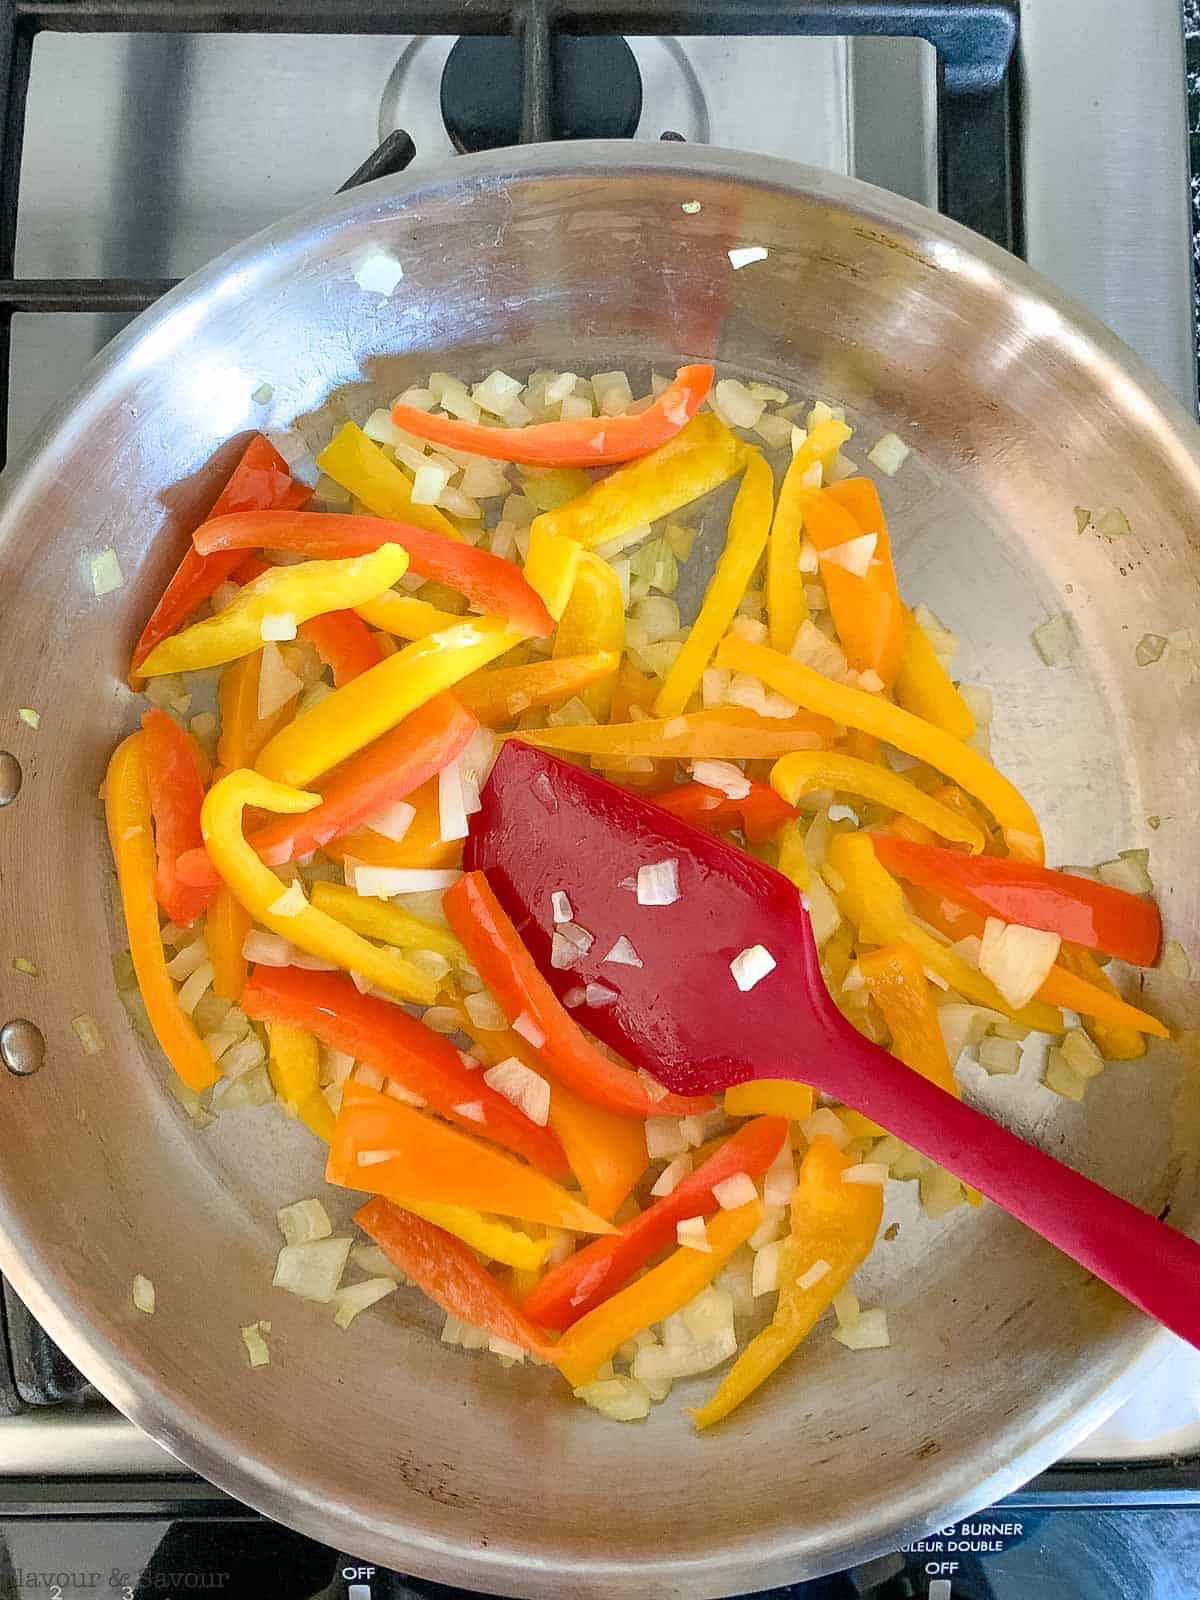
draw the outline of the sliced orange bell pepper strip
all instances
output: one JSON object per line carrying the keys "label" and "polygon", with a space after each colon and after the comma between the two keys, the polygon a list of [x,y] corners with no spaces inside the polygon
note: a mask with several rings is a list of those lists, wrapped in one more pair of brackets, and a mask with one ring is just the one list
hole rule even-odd
{"label": "sliced orange bell pepper strip", "polygon": [[331,1107],[319,1090],[319,1051],[316,1039],[303,1029],[286,1023],[272,1023],[267,1026],[270,1044],[268,1071],[277,1098],[319,1138],[327,1143],[332,1139],[335,1119]]}
{"label": "sliced orange bell pepper strip", "polygon": [[906,709],[960,740],[968,740],[976,730],[975,718],[939,659],[930,640],[911,612],[903,607],[904,637],[901,665],[894,686],[895,700]]}
{"label": "sliced orange bell pepper strip", "polygon": [[332,860],[343,863],[348,860],[374,866],[445,869],[457,867],[462,861],[463,840],[441,841],[438,783],[434,778],[406,797],[406,802],[414,807],[416,814],[401,841],[395,841],[368,828],[355,830],[327,841],[321,851]]}
{"label": "sliced orange bell pepper strip", "polygon": [[155,829],[154,835],[158,866],[155,881],[157,899],[170,920],[182,926],[189,926],[211,900],[211,890],[197,889],[180,876],[181,859],[191,849],[201,847],[200,818],[204,789],[192,740],[174,720],[159,708],[143,714],[144,758]]}
{"label": "sliced orange bell pepper strip", "polygon": [[233,1003],[240,1001],[248,974],[248,964],[242,952],[247,934],[252,930],[252,918],[228,887],[222,882],[213,897],[206,916],[205,930],[209,954],[214,970],[213,991],[220,998]]}
{"label": "sliced orange bell pepper strip", "polygon": [[438,989],[426,972],[398,954],[377,947],[318,910],[300,893],[299,908],[278,909],[285,896],[284,884],[263,863],[242,834],[242,816],[247,806],[289,814],[301,813],[318,805],[321,797],[272,782],[245,768],[221,778],[207,793],[202,811],[202,827],[206,848],[222,878],[254,919],[300,948],[405,999],[432,1005]]}
{"label": "sliced orange bell pepper strip", "polygon": [[804,504],[807,487],[801,480],[817,462],[825,469],[853,431],[843,423],[831,419],[817,424],[793,455],[780,490],[772,522],[767,557],[766,595],[770,645],[787,654],[791,649],[801,625],[810,616],[804,589],[805,578],[800,568]]}
{"label": "sliced orange bell pepper strip", "polygon": [[903,813],[948,839],[964,843],[975,853],[982,848],[986,835],[960,815],[935,801],[906,779],[882,766],[835,752],[798,752],[781,758],[771,770],[771,786],[794,807],[806,791],[826,789],[853,794]]}
{"label": "sliced orange bell pepper strip", "polygon": [[564,504],[534,518],[533,535],[550,534],[571,538],[591,550],[637,528],[658,521],[723,484],[742,468],[745,446],[710,410],[698,413],[677,436],[647,455],[620,468]]}
{"label": "sliced orange bell pepper strip", "polygon": [[335,686],[339,687],[378,663],[383,657],[375,636],[353,610],[329,611],[321,616],[311,618],[299,625],[298,634],[313,644],[325,665],[331,668]]}
{"label": "sliced orange bell pepper strip", "polygon": [[156,858],[153,838],[151,804],[145,764],[145,735],[139,731],[124,740],[111,757],[105,780],[106,825],[116,868],[134,970],[152,1029],[166,1057],[183,1082],[198,1093],[216,1082],[218,1071],[189,1016],[180,1008],[167,965],[160,933],[158,904],[155,893]]}
{"label": "sliced orange bell pepper strip", "polygon": [[146,677],[219,666],[262,649],[265,628],[272,617],[287,617],[294,625],[326,612],[355,606],[389,589],[407,570],[408,554],[398,545],[386,543],[370,554],[341,561],[311,561],[297,565],[273,567],[241,588],[227,607],[212,617],[192,624],[158,644],[143,661],[138,670]]}
{"label": "sliced orange bell pepper strip", "polygon": [[[702,1430],[724,1419],[779,1368],[805,1337],[865,1259],[874,1245],[883,1212],[883,1186],[843,1183],[841,1174],[852,1164],[826,1135],[814,1140],[802,1161],[791,1206],[791,1231],[780,1252],[778,1301],[772,1321],[741,1353],[710,1399],[692,1414],[695,1427]],[[800,1289],[800,1281],[820,1262],[830,1269],[808,1288]]]}
{"label": "sliced orange bell pepper strip", "polygon": [[712,1216],[707,1227],[708,1253],[682,1246],[640,1278],[597,1306],[572,1326],[554,1348],[553,1360],[573,1388],[586,1384],[625,1341],[644,1328],[667,1317],[690,1302],[715,1277],[741,1243],[746,1242],[762,1220],[762,1205],[758,1201]]}
{"label": "sliced orange bell pepper strip", "polygon": [[541,601],[515,563],[461,541],[399,520],[368,516],[267,512],[227,517],[204,524],[194,535],[195,546],[204,553],[230,548],[253,549],[262,547],[295,551],[313,559],[345,559],[374,552],[389,542],[406,550],[411,571],[461,592],[485,613],[503,617],[524,634],[543,637],[550,633],[554,624]]}
{"label": "sliced orange bell pepper strip", "polygon": [[863,941],[872,944],[908,943],[917,948],[921,961],[967,999],[1011,1017],[1028,1027],[1050,1033],[1061,1033],[1065,1026],[1060,1011],[1036,999],[1018,1011],[1009,1006],[992,983],[984,975],[915,922],[907,910],[901,887],[880,863],[869,835],[861,833],[839,833],[829,843],[828,864],[842,886],[834,892],[840,911],[858,930]]}
{"label": "sliced orange bell pepper strip", "polygon": [[218,689],[218,702],[221,724],[218,746],[217,774],[253,765],[259,754],[272,737],[292,718],[299,692],[264,720],[258,714],[260,676],[263,653],[261,649],[228,665],[221,674]]}
{"label": "sliced orange bell pepper strip", "polygon": [[[615,1114],[582,1097],[556,1079],[551,1084],[549,1125],[558,1137],[590,1208],[609,1221],[643,1176],[648,1166],[644,1125],[636,1119]],[[460,1027],[474,1041],[478,1052],[492,1065],[513,1057],[543,1075],[546,1069],[524,1038],[507,1029],[481,1030],[464,1013]]]}
{"label": "sliced orange bell pepper strip", "polygon": [[956,1097],[960,1097],[927,979],[917,950],[907,942],[895,942],[859,956],[859,969],[891,1032],[891,1051],[908,1066]]}
{"label": "sliced orange bell pepper strip", "polygon": [[390,589],[379,596],[356,607],[359,618],[379,630],[396,638],[411,640],[421,639],[453,627],[463,620],[453,612],[438,608],[429,602],[395,590]]}
{"label": "sliced orange bell pepper strip", "polygon": [[[237,569],[242,559],[240,551],[202,557],[191,544],[141,634],[133,652],[131,675],[138,678],[138,668],[154,647],[174,631]],[[310,501],[312,490],[292,480],[286,461],[263,436],[254,435],[208,515],[216,518],[233,512],[279,508],[298,509]]]}
{"label": "sliced orange bell pepper strip", "polygon": [[599,1106],[625,1116],[684,1115],[712,1109],[711,1098],[668,1095],[655,1099],[635,1071],[615,1063],[588,1040],[543,977],[482,872],[467,873],[443,895],[443,910],[474,966],[503,1009],[510,1024],[524,1017],[543,1040],[532,1047],[556,1077]]}
{"label": "sliced orange bell pepper strip", "polygon": [[242,1007],[254,1020],[300,1027],[329,1046],[366,1063],[426,1102],[438,1115],[525,1158],[548,1176],[562,1176],[568,1164],[554,1133],[531,1122],[527,1116],[483,1081],[482,1074],[471,1069],[448,1039],[425,1026],[405,1010],[375,996],[359,993],[351,981],[339,973],[310,972],[294,967],[258,968],[244,990]]}
{"label": "sliced orange bell pepper strip", "polygon": [[568,726],[520,731],[518,738],[538,747],[602,758],[606,756],[690,759],[707,757],[732,759],[780,757],[796,749],[820,749],[832,743],[833,725],[827,718],[801,713],[786,719],[766,718],[744,708],[723,706],[670,718],[657,718],[603,726]]}
{"label": "sliced orange bell pepper strip", "polygon": [[524,1305],[529,1315],[553,1329],[566,1329],[624,1286],[641,1267],[663,1248],[675,1242],[677,1222],[698,1215],[712,1215],[719,1207],[713,1188],[741,1173],[758,1180],[782,1150],[788,1129],[784,1119],[772,1116],[747,1123],[722,1142],[702,1165],[682,1179],[671,1193],[655,1201],[616,1233],[591,1242],[548,1273]]}
{"label": "sliced orange bell pepper strip", "polygon": [[[1116,986],[1090,952],[1072,944],[1064,943],[1060,948],[1057,966],[1084,983],[1103,997],[1106,1004],[1102,1009],[1093,1003],[1088,1009],[1091,1014],[1080,1013],[1083,1027],[1107,1061],[1140,1059],[1146,1052],[1146,1043],[1140,1028],[1146,1028],[1145,1022],[1130,1024],[1124,1016],[1126,1006]],[[1072,1009],[1079,1009],[1073,1002]]]}
{"label": "sliced orange bell pepper strip", "polygon": [[[405,1205],[407,1195],[419,1200],[463,1206],[531,1222],[588,1233],[610,1233],[611,1226],[541,1172],[515,1159],[512,1155],[352,1079],[345,1084],[326,1173],[327,1181],[339,1186],[379,1194]],[[360,1162],[359,1155],[385,1157]]]}
{"label": "sliced orange bell pepper strip", "polygon": [[316,459],[317,467],[350,493],[372,515],[405,523],[458,540],[460,536],[453,523],[435,506],[415,504],[411,499],[412,484],[405,472],[354,423],[345,423]]}
{"label": "sliced orange bell pepper strip", "polygon": [[773,475],[761,453],[746,447],[744,475],[730,514],[725,548],[718,561],[699,612],[657,696],[653,710],[660,718],[680,715],[699,686],[704,672],[721,638],[732,621],[765,550],[770,530],[774,502]]}
{"label": "sliced orange bell pepper strip", "polygon": [[413,642],[313,705],[302,717],[280,730],[260,753],[257,764],[263,776],[291,786],[306,784],[370,744],[421,706],[518,643],[518,635],[494,618],[460,622],[443,632]]}
{"label": "sliced orange bell pepper strip", "polygon": [[523,666],[491,669],[473,675],[456,686],[455,695],[485,726],[494,727],[514,720],[525,711],[554,705],[614,677],[620,661],[620,655],[613,650],[599,649],[592,652],[569,655],[564,652],[548,660],[532,662]]}
{"label": "sliced orange bell pepper strip", "polygon": [[[619,660],[625,648],[625,607],[620,582],[612,566],[589,551],[582,551],[569,601],[559,620],[553,651],[554,658],[570,658],[600,652]],[[612,676],[605,676],[581,691],[580,697],[597,720],[604,721],[609,717],[613,693]]]}
{"label": "sliced orange bell pepper strip", "polygon": [[729,634],[720,644],[717,654],[717,665],[753,674],[798,705],[879,737],[939,770],[987,807],[1003,829],[1012,855],[1041,862],[1045,852],[1036,817],[1017,789],[979,754],[937,728],[879,696],[836,682],[768,648]]}
{"label": "sliced orange bell pepper strip", "polygon": [[442,1310],[497,1337],[549,1360],[553,1358],[546,1335],[525,1316],[496,1279],[478,1260],[469,1246],[443,1230],[382,1198],[375,1198],[359,1208],[352,1219]]}
{"label": "sliced orange bell pepper strip", "polygon": [[585,467],[624,462],[643,455],[676,436],[706,398],[715,372],[709,364],[695,364],[679,368],[675,379],[650,407],[638,414],[543,423],[513,428],[493,428],[431,413],[400,404],[393,407],[392,418],[397,425],[417,437],[452,448],[479,453],[491,458],[538,466],[568,466]]}
{"label": "sliced orange bell pepper strip", "polygon": [[[872,670],[882,679],[884,689],[891,689],[900,667],[904,645],[903,615],[886,521],[875,485],[866,477],[855,477],[809,494],[806,504],[806,528],[821,560],[820,571],[838,635],[852,667],[861,672]],[[860,578],[824,557],[824,553],[849,540],[874,534],[877,541],[865,576]]]}
{"label": "sliced orange bell pepper strip", "polygon": [[[277,817],[255,829],[246,840],[266,864],[277,867],[325,846],[333,838],[363,826],[371,816],[421,787],[461,753],[479,727],[475,719],[450,694],[442,694],[416,710],[402,722],[343,764],[320,785],[320,804],[306,813]],[[215,885],[221,880],[207,851],[200,847],[181,859],[179,871],[186,884]]]}

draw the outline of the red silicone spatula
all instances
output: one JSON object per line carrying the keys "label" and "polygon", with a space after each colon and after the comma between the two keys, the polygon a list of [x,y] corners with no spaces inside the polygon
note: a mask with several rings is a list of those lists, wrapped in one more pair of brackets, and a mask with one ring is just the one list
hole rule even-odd
{"label": "red silicone spatula", "polygon": [[[1200,1246],[1037,1149],[924,1079],[858,1033],[839,1013],[825,989],[808,915],[793,884],[766,865],[598,777],[517,741],[508,741],[493,768],[466,848],[467,867],[483,870],[535,959],[558,993],[594,982],[616,992],[616,999],[573,1013],[593,1032],[676,1093],[715,1091],[751,1077],[790,1078],[815,1086],[865,1114],[980,1191],[1180,1336],[1200,1347]],[[574,924],[592,934],[592,944],[568,969],[556,970],[551,964],[554,891],[567,894]],[[640,868],[673,860],[679,895],[671,904],[642,905],[633,887]],[[746,992],[739,990],[730,966],[741,951],[763,946],[777,964]],[[621,938],[631,943],[640,966],[606,959]]]}

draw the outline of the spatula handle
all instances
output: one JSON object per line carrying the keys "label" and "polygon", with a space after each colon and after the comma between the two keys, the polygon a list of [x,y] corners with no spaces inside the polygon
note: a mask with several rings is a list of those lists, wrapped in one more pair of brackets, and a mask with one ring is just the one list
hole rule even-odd
{"label": "spatula handle", "polygon": [[839,1073],[850,1067],[844,1100],[1036,1231],[1135,1305],[1194,1346],[1200,1347],[1200,1245],[1030,1144],[909,1069],[892,1056],[855,1033],[839,1041]]}

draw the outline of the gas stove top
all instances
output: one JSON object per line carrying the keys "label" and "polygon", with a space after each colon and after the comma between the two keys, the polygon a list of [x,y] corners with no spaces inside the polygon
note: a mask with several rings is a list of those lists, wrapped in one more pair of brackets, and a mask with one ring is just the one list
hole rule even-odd
{"label": "gas stove top", "polygon": [[[48,406],[69,394],[90,357],[169,283],[263,226],[352,181],[447,160],[454,151],[539,136],[677,138],[783,156],[866,179],[948,211],[1022,254],[1118,331],[1191,407],[1197,390],[1180,0],[1141,0],[1135,29],[1121,0],[1024,0],[1012,61],[1015,7],[996,0],[958,6],[823,5],[813,0],[748,8],[733,0],[679,0],[668,12],[679,37],[661,37],[655,0],[622,0],[596,21],[582,0],[562,0],[555,13],[602,34],[557,42],[531,24],[523,53],[512,37],[460,37],[461,28],[505,36],[520,5],[503,0],[422,5],[423,35],[390,31],[405,10],[363,0],[262,0],[242,6],[183,0],[0,0],[0,94],[11,92],[0,179],[0,383],[10,362],[9,441],[18,450]],[[449,1592],[383,1573],[273,1527],[196,1480],[92,1392],[9,1297],[0,1303],[0,1597],[92,1591],[120,1597],[212,1588],[222,1593],[358,1600]],[[1172,1600],[1197,1593],[1200,1541],[1200,1358],[1180,1347],[1130,1406],[1024,1494],[868,1567],[786,1590],[796,1600],[872,1595],[877,1600]],[[13,109],[31,55],[23,154]],[[943,45],[943,63],[925,39],[881,37],[906,25]],[[836,25],[862,29],[859,37],[824,36]]]}

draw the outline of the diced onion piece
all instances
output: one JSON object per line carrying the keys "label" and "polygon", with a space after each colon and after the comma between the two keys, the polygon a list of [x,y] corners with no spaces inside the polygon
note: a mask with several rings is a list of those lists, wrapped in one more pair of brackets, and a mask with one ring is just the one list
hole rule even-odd
{"label": "diced onion piece", "polygon": [[860,1313],[853,1323],[835,1328],[833,1338],[850,1350],[858,1351],[888,1347],[891,1342],[885,1313],[880,1307]]}
{"label": "diced onion piece", "polygon": [[349,1286],[336,1290],[333,1299],[335,1306],[334,1320],[339,1328],[347,1329],[358,1314],[396,1290],[396,1280],[388,1276],[367,1279]]}
{"label": "diced onion piece", "polygon": [[25,707],[17,709],[20,720],[35,731],[40,728],[41,714],[32,708]]}
{"label": "diced onion piece", "polygon": [[712,1192],[721,1210],[731,1210],[750,1203],[758,1198],[757,1187],[746,1172],[734,1174],[713,1186]]}
{"label": "diced onion piece", "polygon": [[1165,636],[1150,633],[1146,633],[1139,640],[1135,650],[1135,661],[1140,668],[1159,662],[1167,646],[1167,640]]}
{"label": "diced onion piece", "polygon": [[769,250],[761,246],[743,246],[727,250],[727,254],[732,268],[736,271],[756,262],[767,259]]}
{"label": "diced onion piece", "polygon": [[1069,660],[1073,650],[1073,638],[1069,622],[1065,615],[1060,614],[1046,620],[1033,630],[1031,639],[1046,666],[1059,665]]}
{"label": "diced onion piece", "polygon": [[116,552],[110,547],[91,557],[90,563],[91,579],[94,594],[98,599],[121,588],[125,580]]}
{"label": "diced onion piece", "polygon": [[861,579],[867,575],[879,539],[876,532],[859,536],[819,552],[819,561],[836,566]]}
{"label": "diced onion piece", "polygon": [[483,1075],[487,1084],[525,1114],[537,1126],[546,1126],[549,1116],[551,1093],[549,1082],[516,1058],[510,1057],[485,1071]]}
{"label": "diced onion piece", "polygon": [[657,1198],[661,1198],[671,1194],[678,1185],[693,1169],[693,1157],[686,1153],[673,1158],[662,1170],[650,1190],[651,1195]]}
{"label": "diced onion piece", "polygon": [[1086,1095],[1087,1078],[1078,1072],[1069,1062],[1060,1048],[1052,1046],[1047,1050],[1042,1081],[1047,1088],[1060,1096],[1081,1103]]}
{"label": "diced onion piece", "polygon": [[811,1142],[822,1136],[830,1137],[838,1147],[844,1149],[850,1141],[850,1133],[846,1126],[833,1110],[823,1107],[813,1112],[801,1125],[801,1130],[807,1140]]}
{"label": "diced onion piece", "polygon": [[752,395],[745,385],[736,379],[722,379],[717,382],[713,391],[713,407],[729,426],[752,428],[758,423],[767,402]]}
{"label": "diced onion piece", "polygon": [[869,693],[881,693],[885,686],[884,682],[880,675],[872,669],[868,669],[858,674],[859,686]]}
{"label": "diced onion piece", "polygon": [[402,842],[408,831],[416,815],[416,808],[406,801],[396,801],[365,819],[363,825],[395,843]]}
{"label": "diced onion piece", "polygon": [[304,688],[303,680],[287,666],[275,642],[267,642],[261,652],[259,670],[257,710],[259,721],[266,721],[272,718]]}
{"label": "diced onion piece", "polygon": [[85,1054],[91,1056],[101,1053],[106,1045],[101,1031],[95,1020],[89,1014],[83,1013],[72,1019],[71,1025]]}
{"label": "diced onion piece", "polygon": [[39,969],[36,964],[24,957],[18,956],[12,959],[12,969],[26,976],[39,976]]}
{"label": "diced onion piece", "polygon": [[833,1297],[832,1304],[838,1325],[843,1328],[851,1325],[858,1320],[861,1313],[859,1299],[850,1289],[844,1289]]}
{"label": "diced onion piece", "polygon": [[147,1277],[138,1272],[132,1280],[132,1299],[136,1309],[148,1316],[155,1314],[156,1304],[156,1293],[154,1283]]}
{"label": "diced onion piece", "polygon": [[361,1150],[357,1153],[356,1160],[357,1166],[363,1169],[384,1164],[398,1157],[400,1152],[392,1150],[375,1149],[377,1150]]}
{"label": "diced onion piece", "polygon": [[779,1284],[779,1264],[783,1241],[775,1240],[765,1244],[754,1253],[751,1282],[751,1293],[754,1298],[777,1291]]}
{"label": "diced onion piece", "polygon": [[680,1119],[666,1116],[652,1117],[646,1119],[645,1130],[648,1157],[652,1160],[675,1157],[686,1152],[689,1147],[687,1138],[682,1129]]}
{"label": "diced onion piece", "polygon": [[469,1120],[481,1123],[486,1120],[485,1109],[482,1101],[474,1101],[457,1105],[452,1108],[456,1114]]}
{"label": "diced onion piece", "polygon": [[763,1218],[756,1230],[749,1237],[748,1244],[752,1251],[759,1251],[767,1244],[779,1238],[783,1229],[784,1208],[780,1206],[768,1206],[764,1208]]}
{"label": "diced onion piece", "polygon": [[730,971],[739,990],[743,992],[750,991],[777,966],[776,960],[766,948],[759,943],[742,950],[730,963]]}
{"label": "diced onion piece", "polygon": [[814,1262],[797,1280],[797,1286],[800,1290],[805,1291],[822,1281],[832,1270],[829,1262],[822,1258]]}
{"label": "diced onion piece", "polygon": [[552,891],[551,898],[553,920],[557,925],[573,921],[573,913],[569,897],[561,890]]}
{"label": "diced onion piece", "polygon": [[287,888],[268,908],[272,914],[287,917],[297,916],[307,908],[308,903],[302,882],[296,879]]}
{"label": "diced onion piece", "polygon": [[619,998],[619,992],[605,983],[593,981],[587,984],[585,990],[585,1003],[591,1008],[602,1008],[612,1004]]}
{"label": "diced onion piece", "polygon": [[977,1052],[979,1064],[991,1075],[1015,1075],[1019,1070],[1023,1054],[1021,1044],[1014,1040],[996,1037],[986,1037],[980,1041]]}
{"label": "diced onion piece", "polygon": [[697,760],[691,763],[692,775],[696,782],[722,793],[732,800],[741,800],[751,793],[751,782],[733,762],[718,760]]}
{"label": "diced onion piece", "polygon": [[201,999],[211,985],[215,974],[212,961],[206,960],[198,966],[181,986],[177,994],[177,1000],[180,1007],[190,1016]]}
{"label": "diced onion piece", "polygon": [[279,935],[258,929],[252,929],[244,938],[241,955],[249,962],[273,968],[287,967],[291,963],[292,945]]}
{"label": "diced onion piece", "polygon": [[333,1231],[332,1224],[320,1200],[316,1198],[310,1198],[287,1205],[277,1211],[277,1221],[287,1245],[306,1244],[330,1237]]}
{"label": "diced onion piece", "polygon": [[796,1185],[796,1176],[790,1143],[786,1140],[765,1174],[763,1194],[764,1204],[769,1209],[782,1208],[790,1204]]}
{"label": "diced onion piece", "polygon": [[446,843],[468,837],[469,828],[461,766],[459,760],[455,759],[442,768],[438,775],[438,787],[440,830],[441,842]]}
{"label": "diced onion piece", "polygon": [[888,1167],[884,1164],[876,1162],[864,1162],[845,1168],[841,1175],[841,1182],[849,1184],[881,1186],[886,1184],[889,1174]]}
{"label": "diced onion piece", "polygon": [[654,1102],[658,1102],[666,1098],[669,1091],[650,1074],[643,1069],[639,1068],[636,1073],[644,1087],[649,1098]]}
{"label": "diced onion piece", "polygon": [[475,1026],[485,1031],[499,1031],[507,1028],[507,1018],[503,1009],[491,994],[485,990],[465,996],[464,1007],[470,1019]]}
{"label": "diced onion piece", "polygon": [[422,1015],[422,1021],[434,1032],[445,1035],[450,1035],[458,1031],[459,1013],[453,1006],[433,1006],[427,1008]]}
{"label": "diced onion piece", "polygon": [[471,391],[471,399],[478,405],[495,416],[502,417],[519,397],[523,387],[521,382],[496,368],[483,381],[474,385]]}
{"label": "diced onion piece", "polygon": [[570,1009],[574,1009],[584,1004],[586,1000],[586,988],[576,985],[566,990],[562,997],[564,1006]]}
{"label": "diced onion piece", "polygon": [[626,936],[622,935],[614,943],[607,955],[602,958],[602,963],[625,965],[636,968],[640,968],[644,965],[633,944]]}
{"label": "diced onion piece", "polygon": [[1136,895],[1153,894],[1153,883],[1146,869],[1149,852],[1141,851],[1121,852],[1118,858],[1100,863],[1097,870],[1101,882]]}
{"label": "diced onion piece", "polygon": [[883,436],[867,454],[867,459],[882,472],[889,476],[894,476],[911,452],[909,447],[893,432]]}
{"label": "diced onion piece", "polygon": [[703,1215],[680,1219],[676,1225],[676,1242],[683,1247],[711,1254],[712,1248],[708,1241],[706,1223]]}
{"label": "diced onion piece", "polygon": [[636,894],[639,905],[663,906],[675,903],[680,897],[678,883],[678,858],[669,858],[662,861],[642,866],[638,869]]}
{"label": "diced onion piece", "polygon": [[263,616],[260,628],[260,637],[265,641],[290,641],[297,637],[297,622],[293,613],[270,613]]}
{"label": "diced onion piece", "polygon": [[576,964],[586,952],[582,951],[576,944],[556,928],[552,938],[550,960],[551,967],[556,970],[565,970]]}
{"label": "diced onion piece", "polygon": [[1108,538],[1114,538],[1126,536],[1131,532],[1131,526],[1124,512],[1118,507],[1112,507],[1102,513],[1095,523],[1096,532]]}
{"label": "diced onion piece", "polygon": [[167,965],[167,972],[174,981],[181,982],[199,968],[208,958],[207,944],[203,937],[198,937],[182,947]]}
{"label": "diced onion piece", "polygon": [[616,1376],[596,1380],[573,1390],[574,1397],[609,1420],[621,1422],[639,1421],[648,1416],[653,1398],[650,1390],[635,1378]]}
{"label": "diced onion piece", "polygon": [[434,461],[426,459],[415,471],[410,495],[412,503],[420,505],[434,505],[447,487],[451,474],[446,467]]}
{"label": "diced onion piece", "polygon": [[337,1237],[284,1246],[277,1257],[273,1286],[309,1300],[324,1303],[331,1301],[340,1281],[353,1240],[348,1237]]}
{"label": "diced onion piece", "polygon": [[353,873],[354,881],[353,886],[359,895],[387,898],[396,895],[403,895],[446,890],[462,877],[461,871],[433,869],[376,867],[356,863]]}
{"label": "diced onion piece", "polygon": [[1065,1034],[1059,1047],[1066,1062],[1082,1077],[1089,1078],[1100,1075],[1104,1069],[1104,1060],[1096,1044],[1080,1029],[1071,1029]]}
{"label": "diced onion piece", "polygon": [[540,1048],[545,1042],[545,1032],[527,1012],[522,1011],[512,1023],[512,1030],[525,1039],[535,1050]]}
{"label": "diced onion piece", "polygon": [[979,969],[996,987],[1010,1006],[1016,1011],[1028,1004],[1047,977],[1058,955],[1062,938],[1057,934],[1006,923],[990,916],[986,921],[979,953]]}
{"label": "diced onion piece", "polygon": [[1187,979],[1192,976],[1192,963],[1186,950],[1180,942],[1172,939],[1167,941],[1163,947],[1158,968],[1172,977]]}
{"label": "diced onion piece", "polygon": [[247,1352],[250,1366],[254,1368],[265,1366],[270,1363],[270,1353],[262,1334],[264,1329],[269,1331],[270,1324],[259,1321],[241,1328],[241,1336]]}

